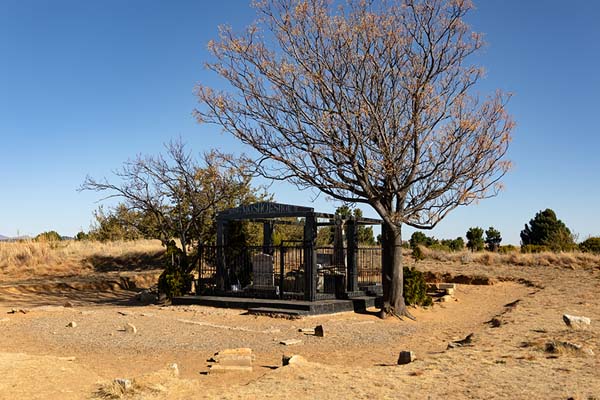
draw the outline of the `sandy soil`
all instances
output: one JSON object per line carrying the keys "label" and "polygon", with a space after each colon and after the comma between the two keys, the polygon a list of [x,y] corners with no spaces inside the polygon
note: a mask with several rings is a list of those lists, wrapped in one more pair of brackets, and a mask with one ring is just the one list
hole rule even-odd
{"label": "sandy soil", "polygon": [[[167,307],[136,304],[129,290],[112,290],[89,283],[47,286],[42,291],[27,282],[0,285],[0,399],[79,399],[101,397],[116,377],[134,379],[135,387],[122,398],[156,399],[227,398],[365,398],[458,399],[462,398],[583,399],[600,398],[600,341],[598,323],[600,316],[600,267],[573,269],[546,267],[465,266],[449,263],[423,263],[419,269],[440,273],[489,276],[495,281],[494,285],[458,285],[455,301],[412,310],[418,321],[379,318],[369,314],[342,313],[292,320],[244,315],[242,311],[193,306]],[[208,358],[222,348],[251,347],[255,355],[253,373],[208,374]],[[561,318],[564,313],[587,316],[592,319],[591,327],[576,330],[566,327]],[[548,342],[571,342],[582,346],[581,350],[564,350],[553,354],[544,350]],[[282,354],[300,354],[309,362],[281,368]],[[401,349],[416,352],[417,360],[407,365],[395,365]],[[472,346],[447,349],[448,343],[474,333]],[[306,335],[297,330],[320,325],[324,327],[325,337]],[[300,338],[302,344],[283,346],[279,341]],[[127,322],[138,329],[135,334],[124,331]],[[171,362],[178,364],[179,374],[167,367]],[[487,323],[493,318],[500,320],[499,328]],[[13,309],[25,308],[27,312],[8,313]],[[66,300],[74,306],[64,308]]]}

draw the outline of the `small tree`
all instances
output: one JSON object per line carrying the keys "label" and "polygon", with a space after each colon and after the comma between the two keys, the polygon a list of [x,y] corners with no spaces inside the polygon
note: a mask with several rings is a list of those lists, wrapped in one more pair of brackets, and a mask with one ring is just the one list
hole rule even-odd
{"label": "small tree", "polygon": [[[120,183],[111,183],[107,179],[97,180],[88,176],[80,190],[90,190],[109,193],[107,198],[116,197],[123,199],[123,206],[129,211],[123,215],[130,216],[131,211],[151,218],[156,229],[153,234],[160,240],[170,253],[178,271],[169,270],[165,272],[161,284],[187,284],[187,276],[197,262],[199,255],[196,250],[200,243],[214,243],[216,233],[215,216],[218,211],[266,199],[268,195],[261,189],[251,187],[252,173],[246,160],[212,151],[204,154],[200,164],[186,149],[180,141],[168,143],[166,155],[138,157],[125,163],[121,169],[115,172]],[[237,237],[247,236],[244,227],[233,226]],[[169,293],[179,293],[185,287],[169,288]],[[178,239],[177,245],[173,239]]]}
{"label": "small tree", "polygon": [[575,241],[571,232],[564,222],[558,219],[554,211],[550,209],[546,209],[537,213],[534,218],[529,221],[529,224],[525,224],[525,228],[520,232],[521,242],[522,246],[534,245],[535,246],[544,246],[554,251],[570,251],[576,248]]}
{"label": "small tree", "polygon": [[489,227],[489,229],[485,231],[486,238],[485,239],[487,250],[495,252],[496,251],[498,251],[502,239],[501,235],[499,231],[492,227]]}
{"label": "small tree", "polygon": [[484,249],[483,229],[478,227],[470,227],[466,234],[467,242],[467,246],[472,252],[479,251]]}
{"label": "small tree", "polygon": [[289,181],[301,187],[316,188],[328,196],[344,202],[370,204],[382,219],[383,316],[408,314],[403,297],[402,227],[406,225],[419,229],[433,229],[452,209],[497,194],[499,180],[511,166],[504,159],[514,124],[504,109],[509,96],[499,92],[485,99],[469,93],[482,75],[482,69],[467,62],[467,58],[483,46],[481,35],[471,31],[463,19],[473,6],[469,0],[406,0],[374,1],[350,0],[341,4],[327,0],[264,0],[255,3],[261,18],[241,34],[236,34],[228,27],[221,27],[220,40],[208,43],[216,61],[206,66],[226,80],[225,91],[199,85],[198,96],[202,107],[195,113],[200,122],[215,123],[260,153],[256,163],[264,177]]}

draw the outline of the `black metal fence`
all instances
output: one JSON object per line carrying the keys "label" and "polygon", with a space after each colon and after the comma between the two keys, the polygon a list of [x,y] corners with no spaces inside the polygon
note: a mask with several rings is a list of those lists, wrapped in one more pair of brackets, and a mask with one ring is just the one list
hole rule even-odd
{"label": "black metal fence", "polygon": [[377,247],[359,247],[357,253],[357,262],[358,282],[359,286],[368,286],[381,284],[382,280],[382,255],[381,248]]}
{"label": "black metal fence", "polygon": [[272,298],[302,298],[304,294],[304,270],[305,246],[216,246],[200,247],[201,254],[197,273],[198,277],[196,289],[197,294],[213,294],[245,297],[246,296]]}
{"label": "black metal fence", "polygon": [[[305,274],[307,258],[313,254],[312,247],[301,242],[277,246],[234,246],[230,245],[220,246],[213,245],[200,247],[200,258],[197,273],[197,281],[196,290],[197,294],[206,294],[230,296],[293,299],[303,299],[307,289]],[[331,247],[316,247],[316,273],[315,292],[319,298],[338,297],[347,289],[347,249],[335,249]],[[381,248],[360,248],[356,249],[357,278],[359,287],[381,284]]]}

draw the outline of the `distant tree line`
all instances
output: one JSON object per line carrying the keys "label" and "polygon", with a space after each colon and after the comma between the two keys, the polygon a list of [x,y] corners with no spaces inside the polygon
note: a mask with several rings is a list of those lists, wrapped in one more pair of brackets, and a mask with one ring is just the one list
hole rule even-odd
{"label": "distant tree line", "polygon": [[[572,251],[576,250],[593,253],[600,253],[600,237],[589,237],[578,245],[575,236],[562,220],[557,218],[556,213],[550,209],[546,209],[537,213],[524,227],[520,233],[521,243],[521,253],[533,253],[549,251],[558,252]],[[493,226],[484,231],[481,227],[470,227],[466,233],[466,244],[461,237],[454,239],[445,239],[439,240],[433,237],[426,236],[423,232],[417,231],[413,233],[408,243],[409,247],[414,249],[421,246],[436,250],[459,251],[465,247],[473,252],[486,250],[493,252],[508,252],[518,250],[514,245],[501,246],[502,238],[501,233]],[[416,252],[416,259],[420,254]]]}

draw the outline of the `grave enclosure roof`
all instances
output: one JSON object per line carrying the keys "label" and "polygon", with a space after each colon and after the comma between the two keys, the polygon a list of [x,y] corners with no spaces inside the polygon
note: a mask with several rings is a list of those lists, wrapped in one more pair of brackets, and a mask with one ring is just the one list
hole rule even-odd
{"label": "grave enclosure roof", "polygon": [[[248,204],[222,211],[217,214],[217,220],[225,221],[232,220],[246,220],[293,217],[309,217],[333,219],[336,218],[334,214],[314,212],[314,208],[302,206],[279,203],[271,202],[257,202],[259,203]],[[361,218],[356,221],[360,224],[381,224],[381,220],[369,218]]]}

